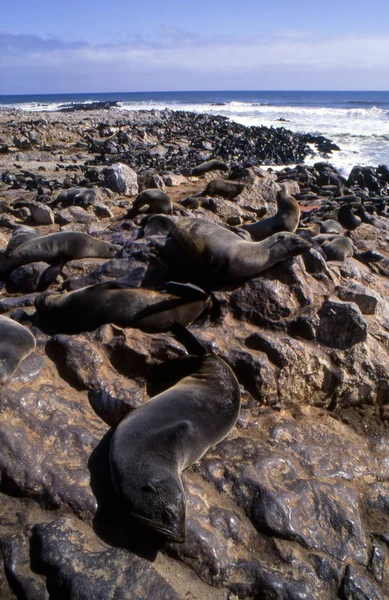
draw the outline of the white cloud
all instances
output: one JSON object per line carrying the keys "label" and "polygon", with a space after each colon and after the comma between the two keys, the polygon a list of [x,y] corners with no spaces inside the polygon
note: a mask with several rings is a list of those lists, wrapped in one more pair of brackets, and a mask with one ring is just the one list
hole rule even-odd
{"label": "white cloud", "polygon": [[[61,71],[74,72],[75,77],[90,70],[96,74],[100,73],[102,82],[100,89],[104,89],[104,78],[115,72],[132,76],[142,75],[142,82],[148,73],[152,86],[152,74],[166,72],[170,76],[169,85],[180,89],[178,76],[184,72],[193,73],[193,90],[202,84],[196,82],[196,76],[215,77],[215,81],[230,79],[229,89],[234,88],[234,78],[241,82],[243,73],[260,75],[264,71],[272,70],[290,74],[304,72],[308,78],[310,73],[317,79],[321,72],[327,74],[332,71],[347,74],[345,80],[350,81],[350,74],[374,73],[381,89],[389,86],[389,36],[374,37],[350,35],[320,38],[298,32],[282,32],[270,38],[254,40],[203,39],[184,31],[169,28],[163,31],[160,40],[154,42],[137,38],[126,44],[93,46],[82,43],[67,44],[62,41],[50,38],[44,40],[35,36],[20,36],[0,35],[0,48],[3,68],[26,72],[30,70],[36,73],[55,70],[61,76]],[[129,89],[127,82],[122,86],[119,81],[116,89]],[[173,82],[175,73],[178,86]],[[310,88],[308,80],[306,90]]]}

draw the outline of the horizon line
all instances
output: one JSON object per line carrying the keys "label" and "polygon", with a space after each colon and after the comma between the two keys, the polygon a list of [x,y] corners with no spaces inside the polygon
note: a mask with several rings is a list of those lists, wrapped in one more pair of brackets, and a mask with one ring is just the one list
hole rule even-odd
{"label": "horizon line", "polygon": [[19,94],[6,94],[0,93],[0,97],[15,96],[13,97],[36,96],[67,96],[93,94],[97,95],[110,94],[155,94],[178,93],[223,93],[249,92],[253,93],[282,92],[324,93],[332,93],[389,93],[387,89],[378,90],[342,89],[338,90],[330,89],[317,90],[301,89],[230,89],[202,90],[154,90],[132,91],[124,91],[84,92],[46,92],[32,93],[34,92]]}

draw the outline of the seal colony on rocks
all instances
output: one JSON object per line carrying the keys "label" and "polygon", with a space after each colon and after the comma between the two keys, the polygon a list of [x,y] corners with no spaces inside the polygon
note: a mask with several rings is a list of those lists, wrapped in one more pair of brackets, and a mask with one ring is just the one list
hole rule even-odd
{"label": "seal colony on rocks", "polygon": [[22,325],[7,317],[0,315],[0,386],[7,382],[19,365],[21,361],[34,351],[36,346],[35,337]]}
{"label": "seal colony on rocks", "polygon": [[[313,597],[317,600],[352,596],[356,588],[365,599],[388,596],[387,553],[382,532],[387,531],[388,464],[387,345],[389,226],[388,214],[389,170],[381,169],[357,170],[349,182],[327,163],[277,170],[258,166],[305,156],[302,143],[300,154],[290,132],[239,127],[209,116],[160,111],[125,112],[115,108],[110,115],[74,116],[21,114],[16,108],[6,119],[0,110],[0,147],[6,143],[0,182],[0,246],[5,249],[12,231],[16,232],[8,253],[31,238],[19,238],[15,225],[35,223],[43,236],[60,229],[84,232],[122,247],[113,260],[89,258],[70,261],[50,289],[47,316],[54,330],[77,325],[82,333],[63,335],[44,327],[44,310],[34,312],[34,301],[45,262],[15,268],[3,289],[0,310],[20,323],[30,320],[38,349],[22,362],[0,392],[0,549],[0,597],[11,598],[19,591],[28,600],[69,597],[77,593],[87,598],[163,598],[182,600],[192,594],[199,598]],[[319,224],[338,215],[341,205],[357,197],[374,222],[364,222],[349,237],[355,247],[354,259],[333,263],[314,239],[309,251],[258,274],[224,285],[223,274],[242,252],[233,228],[276,213],[276,192],[283,187],[301,206],[302,236],[317,235]],[[184,349],[172,336],[92,322],[93,311],[104,311],[109,294],[124,293],[112,312],[129,316],[131,328],[139,323],[128,313],[146,297],[140,317],[170,324],[177,308],[168,297],[177,297],[178,306],[207,302],[207,295],[191,286],[165,283],[172,280],[198,282],[206,291],[213,289],[212,304],[195,323],[201,337],[232,368],[245,396],[239,427],[185,472],[180,457],[196,447],[190,432],[193,423],[206,451],[212,426],[221,428],[220,410],[212,405],[234,395],[219,374],[220,363],[194,356],[182,358]],[[182,201],[186,214],[210,223],[212,234],[205,238],[192,231],[198,262],[173,237],[165,238],[177,217],[165,217],[166,235],[142,236],[148,217],[127,218],[127,212],[140,190],[165,187],[174,203]],[[100,395],[107,422],[123,428],[131,406],[136,409],[168,388],[176,388],[178,402],[133,430],[134,444],[118,437],[117,457],[132,469],[128,492],[119,472],[115,494],[109,460],[110,443],[115,433],[95,417],[86,401],[89,390],[103,390],[119,400],[110,416],[111,397]],[[134,191],[125,198],[119,188],[105,192],[104,166],[120,161],[133,169]],[[198,196],[211,178],[248,183],[237,201]],[[205,365],[212,385],[191,387],[189,406],[201,398],[194,417],[181,427],[186,401],[180,381],[197,377]],[[75,210],[90,201],[79,196],[70,210],[54,203],[59,192],[79,186],[97,193],[93,211]],[[164,540],[133,523],[129,511],[150,522],[167,540],[182,539],[186,506],[186,544],[165,547],[165,555],[152,562]],[[23,207],[16,210],[14,202],[32,202],[37,192],[41,202],[54,209],[55,223],[41,224]],[[231,174],[208,174],[204,180],[186,174],[212,156],[225,161]],[[243,229],[239,240],[258,250],[264,246]],[[142,281],[141,300],[124,299],[131,286]],[[62,290],[81,290],[80,305]],[[167,299],[169,317],[158,311]],[[136,283],[131,277],[138,268],[142,275]],[[340,236],[322,241],[340,244]],[[34,144],[26,153],[19,145]]]}
{"label": "seal colony on rocks", "polygon": [[65,294],[47,292],[38,296],[35,301],[35,305],[39,319],[43,325],[60,332],[73,333],[91,331],[104,324],[111,323],[121,327],[133,327],[149,333],[155,333],[169,330],[175,322],[185,326],[190,324],[210,305],[211,299],[203,290],[192,285],[179,284],[172,282],[166,283],[165,292],[161,292],[140,288],[132,288],[119,281],[110,281],[87,287]]}
{"label": "seal colony on rocks", "polygon": [[[185,494],[180,476],[181,472],[200,459],[208,450],[225,438],[237,422],[240,410],[240,387],[232,370],[223,360],[197,344],[199,356],[188,357],[183,363],[187,375],[176,384],[132,411],[120,421],[112,437],[110,445],[110,467],[114,488],[125,503],[129,514],[160,534],[169,541],[183,542],[186,536],[185,529],[186,503]],[[126,410],[125,402],[120,406],[118,400],[111,401],[106,394],[90,394],[92,405],[100,405],[106,415],[112,405],[111,424],[116,421],[116,413],[120,420]]]}

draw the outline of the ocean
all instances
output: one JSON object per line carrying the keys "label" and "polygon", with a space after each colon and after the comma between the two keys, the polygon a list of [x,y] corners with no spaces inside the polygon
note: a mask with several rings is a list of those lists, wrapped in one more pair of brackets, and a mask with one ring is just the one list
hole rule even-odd
{"label": "ocean", "polygon": [[[152,109],[162,109],[166,108],[226,116],[232,120],[245,125],[283,126],[295,132],[303,132],[323,135],[331,139],[341,148],[341,152],[334,152],[329,162],[346,174],[356,165],[370,166],[389,165],[389,91],[374,92],[319,91],[198,91],[194,92],[157,92],[41,95],[17,96],[0,96],[0,108],[13,106],[28,111],[54,111],[65,104],[102,101],[117,101],[120,107],[127,110]],[[315,157],[306,162],[314,162],[319,160]]]}

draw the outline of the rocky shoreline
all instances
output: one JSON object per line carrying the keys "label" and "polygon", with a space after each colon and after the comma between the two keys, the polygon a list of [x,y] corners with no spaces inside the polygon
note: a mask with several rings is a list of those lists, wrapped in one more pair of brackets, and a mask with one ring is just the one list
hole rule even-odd
{"label": "rocky shoreline", "polygon": [[[126,112],[116,107],[89,109],[68,112],[38,113],[0,110],[0,240],[3,251],[20,224],[43,234],[76,230],[120,247],[113,259],[86,257],[65,262],[56,272],[47,262],[24,263],[3,276],[0,312],[25,326],[36,338],[36,350],[27,357],[0,390],[0,598],[34,600],[108,598],[190,600],[203,598],[221,600],[273,598],[334,600],[384,599],[389,593],[389,437],[389,279],[389,167],[355,167],[347,179],[324,160],[337,148],[320,136],[296,135],[284,128],[244,127],[222,117],[167,111]],[[277,194],[282,188],[296,199],[301,211],[299,234],[312,242],[310,250],[239,284],[208,286],[213,305],[190,329],[232,367],[242,389],[242,408],[237,428],[182,475],[187,499],[187,538],[183,544],[165,543],[129,526],[113,490],[108,467],[109,427],[93,412],[87,394],[104,390],[136,407],[167,386],[166,366],[186,355],[184,347],[169,333],[150,334],[109,324],[76,335],[44,330],[36,319],[34,302],[44,279],[49,290],[63,292],[141,272],[140,286],[158,290],[175,277],[187,283],[193,274],[189,262],[180,270],[167,252],[166,235],[143,235],[148,212],[133,202],[142,190],[163,190],[171,201],[169,218],[196,217],[240,231],[238,227],[277,213]],[[309,229],[330,219],[339,223],[344,206],[350,207],[344,235],[353,251],[345,260],[331,260],[321,239],[313,239]],[[211,194],[215,180],[236,188],[237,196]],[[195,167],[216,158],[220,169],[193,175]],[[317,153],[317,164],[307,167],[303,160],[313,151]],[[297,164],[292,168],[271,169],[286,163]]]}

